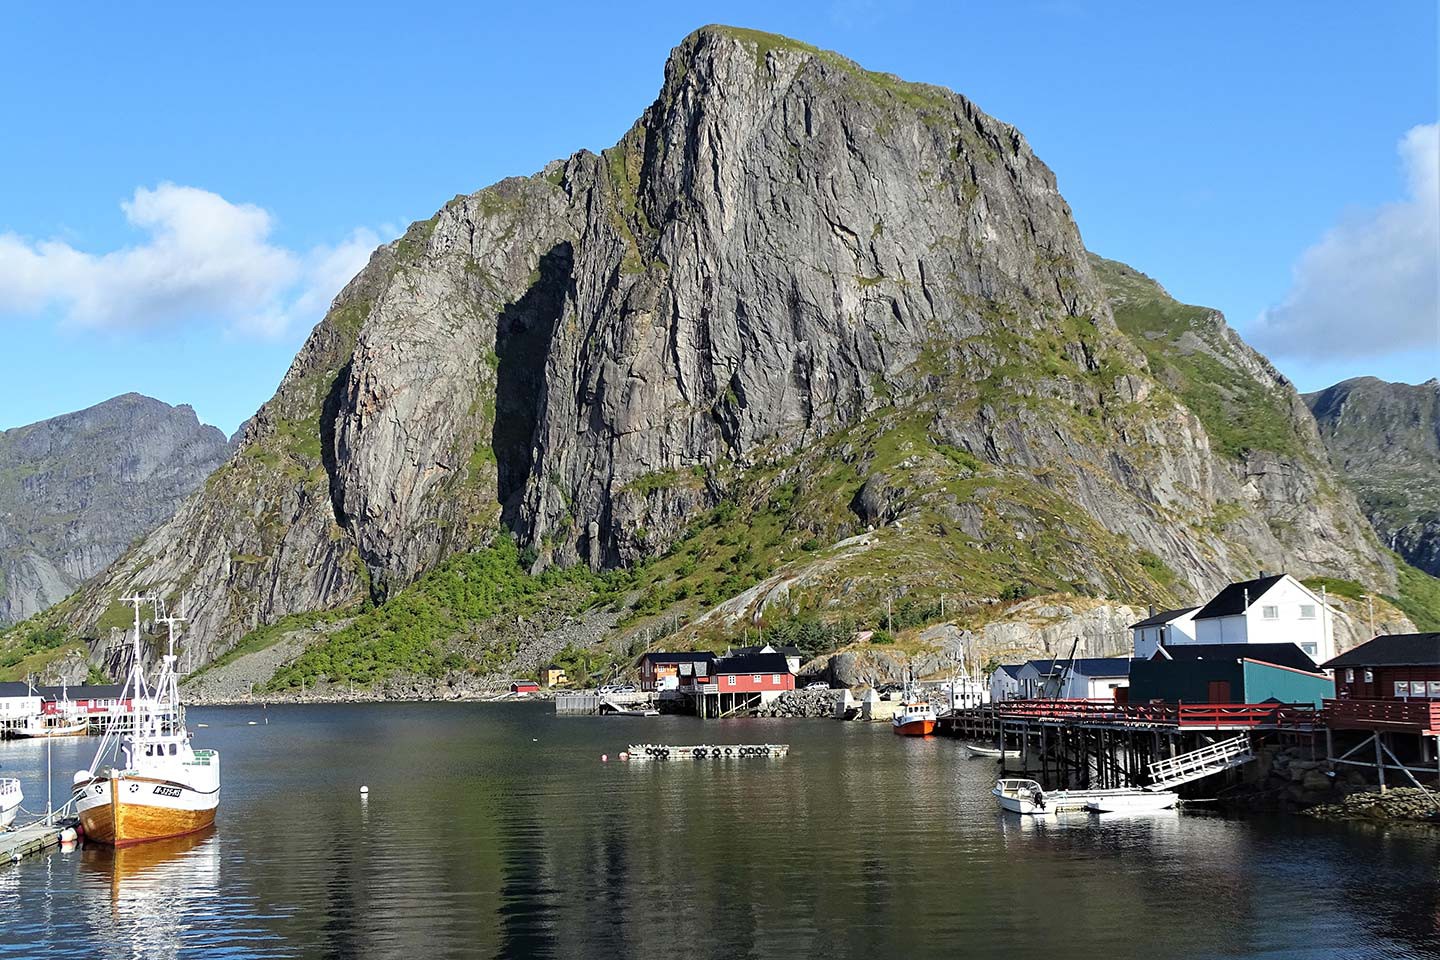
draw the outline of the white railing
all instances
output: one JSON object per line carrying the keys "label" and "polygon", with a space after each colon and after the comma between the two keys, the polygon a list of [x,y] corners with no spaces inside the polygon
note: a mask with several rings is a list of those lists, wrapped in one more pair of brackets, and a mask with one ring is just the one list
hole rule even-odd
{"label": "white railing", "polygon": [[1165,789],[1208,776],[1253,759],[1248,735],[1242,735],[1184,753],[1172,758],[1163,759],[1149,764],[1147,768],[1153,782],[1148,789]]}

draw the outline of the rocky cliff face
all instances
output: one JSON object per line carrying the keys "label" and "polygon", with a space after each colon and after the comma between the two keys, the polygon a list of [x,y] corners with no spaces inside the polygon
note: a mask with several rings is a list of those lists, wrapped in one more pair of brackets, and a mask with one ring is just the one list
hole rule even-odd
{"label": "rocky cliff face", "polygon": [[1305,396],[1333,462],[1356,489],[1364,511],[1383,541],[1414,566],[1435,576],[1440,576],[1440,380],[1432,379],[1416,386],[1364,377],[1349,380]]}
{"label": "rocky cliff face", "polygon": [[169,517],[183,498],[195,490],[228,453],[227,440],[219,430],[199,423],[193,410],[129,393],[78,412],[0,432],[0,625],[25,619],[59,601],[115,559],[139,537]]}
{"label": "rocky cliff face", "polygon": [[[771,35],[714,26],[692,33],[670,56],[660,96],[617,146],[598,156],[585,152],[456,200],[382,249],[340,295],[226,465],[166,523],[93,582],[64,613],[69,626],[89,631],[120,591],[149,586],[179,601],[198,620],[184,666],[205,662],[252,627],[292,613],[389,595],[446,556],[513,534],[533,566],[584,563],[600,568],[657,562],[655,577],[738,589],[756,582],[754,552],[777,561],[876,529],[864,550],[841,545],[786,583],[784,604],[850,602],[898,585],[976,595],[1035,588],[1158,601],[1191,597],[1261,566],[1351,576],[1390,587],[1395,573],[1330,470],[1294,389],[1209,313],[1158,332],[1118,326],[1111,302],[1173,305],[1149,280],[1088,256],[1053,175],[1017,131],[953,92],[866,71],[839,56]],[[1224,371],[1221,399],[1155,366],[1156,351],[1212,363]],[[1221,430],[1231,401],[1280,415],[1259,432]]]}

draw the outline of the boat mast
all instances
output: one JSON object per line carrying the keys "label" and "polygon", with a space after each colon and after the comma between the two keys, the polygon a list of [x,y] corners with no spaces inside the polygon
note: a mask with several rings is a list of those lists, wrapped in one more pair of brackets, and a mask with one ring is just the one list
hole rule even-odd
{"label": "boat mast", "polygon": [[175,624],[185,622],[185,618],[172,615],[166,612],[164,616],[157,617],[157,622],[166,623],[168,640],[167,652],[162,659],[162,668],[154,691],[157,699],[163,697],[165,702],[165,717],[168,721],[169,725],[168,733],[173,733],[184,725],[181,721],[177,679],[175,668],[177,660],[175,653]]}

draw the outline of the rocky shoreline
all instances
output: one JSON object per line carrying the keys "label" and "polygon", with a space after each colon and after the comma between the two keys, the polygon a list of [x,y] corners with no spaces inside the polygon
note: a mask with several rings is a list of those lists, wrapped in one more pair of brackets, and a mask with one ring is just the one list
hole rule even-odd
{"label": "rocky shoreline", "polygon": [[1406,822],[1430,824],[1440,827],[1440,806],[1420,789],[1412,787],[1395,787],[1382,794],[1375,790],[1351,794],[1340,802],[1317,805],[1302,811],[1306,816],[1335,821]]}

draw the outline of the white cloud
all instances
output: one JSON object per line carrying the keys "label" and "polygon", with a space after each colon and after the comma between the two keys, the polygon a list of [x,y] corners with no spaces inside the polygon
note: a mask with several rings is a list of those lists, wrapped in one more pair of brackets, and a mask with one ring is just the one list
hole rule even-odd
{"label": "white cloud", "polygon": [[273,219],[267,211],[249,204],[233,204],[213,192],[164,182],[153,190],[140,187],[122,207],[128,221],[146,236],[141,243],[107,253],[87,253],[59,240],[31,241],[12,233],[0,234],[0,315],[33,313],[57,307],[67,325],[95,329],[137,329],[193,322],[217,322],[243,335],[276,336],[299,324],[318,320],[329,300],[362,265],[378,241],[373,232],[358,230],[342,244],[298,253],[270,241]]}
{"label": "white cloud", "polygon": [[1352,355],[1374,356],[1435,347],[1440,341],[1440,124],[1415,126],[1400,140],[1398,148],[1407,176],[1407,198],[1333,228],[1303,253],[1294,269],[1292,287],[1283,302],[1261,313],[1251,336],[1257,346],[1273,355],[1312,359],[1332,358],[1337,347]]}

